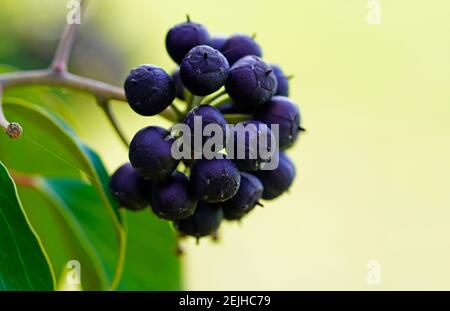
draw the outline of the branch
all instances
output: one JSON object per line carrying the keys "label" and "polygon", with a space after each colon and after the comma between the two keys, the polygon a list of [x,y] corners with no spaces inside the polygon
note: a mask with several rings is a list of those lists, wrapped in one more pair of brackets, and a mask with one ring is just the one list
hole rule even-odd
{"label": "branch", "polygon": [[[67,71],[68,63],[72,49],[75,39],[78,27],[78,23],[74,23],[70,24],[67,24],[59,42],[52,62],[51,67],[57,71]],[[79,3],[80,10],[85,9],[86,1],[82,0],[79,0],[80,4]],[[79,12],[80,15],[83,12]]]}
{"label": "branch", "polygon": [[112,108],[109,101],[101,100],[103,99],[97,99],[99,105],[105,113],[108,119],[116,132],[121,140],[128,149],[129,147],[129,143],[118,122],[114,114],[113,113]]}
{"label": "branch", "polygon": [[[111,100],[116,100],[126,102],[126,99],[123,88],[99,81],[73,74],[68,71],[68,62],[77,30],[79,25],[75,23],[67,26],[61,38],[51,64],[48,69],[21,71],[10,73],[0,74],[0,127],[4,129],[8,136],[14,139],[19,138],[23,130],[18,123],[11,123],[5,118],[2,108],[2,97],[3,93],[6,89],[14,87],[38,85],[63,87],[88,93],[92,95],[97,99],[107,102]],[[177,119],[177,115],[170,106],[158,115],[175,123]],[[107,115],[110,119],[114,127],[119,134],[118,125],[111,110],[107,107]],[[86,0],[80,0],[80,5],[82,11],[86,5]],[[123,136],[120,131],[121,140],[125,140]]]}

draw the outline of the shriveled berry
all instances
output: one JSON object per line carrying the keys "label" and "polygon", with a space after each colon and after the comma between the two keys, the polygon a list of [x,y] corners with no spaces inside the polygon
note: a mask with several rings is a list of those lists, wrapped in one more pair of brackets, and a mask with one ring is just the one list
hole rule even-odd
{"label": "shriveled berry", "polygon": [[216,125],[218,130],[219,128],[223,134],[223,142],[218,146],[216,151],[220,151],[225,144],[226,138],[227,122],[219,110],[209,105],[199,105],[189,111],[184,120],[184,123],[190,128],[191,134],[191,145],[194,149],[199,151],[203,150],[203,145],[213,136],[206,135],[202,135],[202,140],[200,148],[196,148],[194,142],[194,138],[196,123],[201,121],[201,127],[197,126],[203,131],[210,124]]}
{"label": "shriveled berry", "polygon": [[224,85],[229,73],[229,65],[226,59],[218,50],[206,45],[201,45],[193,48],[186,54],[180,66],[180,72],[181,80],[186,88],[194,95],[205,96],[210,94],[220,89]]}
{"label": "shriveled berry", "polygon": [[269,104],[264,105],[257,110],[255,114],[256,119],[268,125],[275,124],[279,124],[279,149],[286,149],[292,146],[298,138],[299,132],[303,130],[300,125],[301,119],[300,111],[295,103],[288,98],[283,96],[274,96]]}
{"label": "shriveled berry", "polygon": [[174,221],[182,219],[192,215],[194,213],[197,202],[197,200],[191,188],[188,177],[180,172],[175,172],[167,179],[160,182],[154,182],[152,192],[153,193],[151,206],[154,213],[159,217],[163,219]]}
{"label": "shriveled berry", "polygon": [[238,61],[231,67],[229,76],[225,86],[229,95],[236,103],[236,104],[253,108],[268,102],[276,92],[277,86],[277,80],[273,72],[272,68],[256,56],[246,56]]}
{"label": "shriveled berry", "polygon": [[275,95],[288,96],[289,96],[289,82],[288,78],[284,73],[283,71],[278,65],[274,64],[270,64],[271,69],[272,68],[277,80],[277,89]]}
{"label": "shriveled berry", "polygon": [[143,209],[150,204],[152,186],[152,182],[143,179],[135,169],[128,162],[117,169],[111,177],[109,184],[109,188],[112,195],[117,201],[120,206],[135,211]]}
{"label": "shriveled berry", "polygon": [[239,220],[251,211],[257,205],[261,205],[259,202],[262,196],[263,192],[263,185],[259,179],[253,175],[249,174],[250,173],[241,172],[241,183],[238,191],[235,196],[228,200],[222,203],[219,203],[223,210],[224,214],[224,218],[228,220]]}
{"label": "shriveled berry", "polygon": [[228,37],[220,35],[212,36],[209,42],[208,45],[215,49],[220,51],[222,48],[224,44],[228,38]]}
{"label": "shriveled berry", "polygon": [[171,28],[167,34],[165,44],[166,42],[166,48],[168,52],[171,57],[176,63],[180,64],[183,59],[188,52],[194,47],[198,45],[202,45],[207,44],[210,40],[210,36],[207,30],[203,25],[190,21],[188,17],[188,21],[177,25]]}
{"label": "shriveled berry", "polygon": [[131,71],[126,80],[124,86],[126,98],[131,108],[140,115],[149,116],[155,115],[161,112],[171,104],[175,97],[175,89],[174,84],[170,76],[161,68],[154,65],[141,65]]}
{"label": "shriveled berry", "polygon": [[171,76],[174,83],[175,89],[175,93],[177,98],[181,100],[185,100],[184,87],[184,86],[181,80],[179,68],[172,73],[172,76]]}
{"label": "shriveled berry", "polygon": [[282,194],[290,188],[295,177],[296,173],[295,167],[293,163],[285,153],[281,152],[279,154],[279,164],[277,168],[273,170],[261,170],[252,173],[259,178],[263,185],[264,189],[262,198],[267,200],[271,200],[276,198]]}
{"label": "shriveled berry", "polygon": [[227,59],[230,65],[232,65],[242,58],[249,55],[254,55],[262,58],[262,50],[261,48],[252,37],[242,34],[235,34],[227,39],[223,45],[221,49],[222,52]]}
{"label": "shriveled berry", "polygon": [[271,160],[271,156],[275,151],[275,138],[267,125],[259,121],[253,120],[237,123],[233,129],[234,161],[238,166],[240,170],[249,171],[254,171],[262,168],[260,167]]}
{"label": "shriveled berry", "polygon": [[239,189],[241,176],[236,166],[231,160],[225,159],[215,159],[209,160],[205,159],[201,159],[195,161],[191,167],[191,182],[197,194],[201,200],[211,203],[226,201],[234,196]]}
{"label": "shriveled berry", "polygon": [[221,208],[217,205],[199,201],[197,206],[193,215],[184,219],[175,222],[175,226],[180,233],[198,238],[210,235],[217,231],[219,227],[223,217],[223,212]]}
{"label": "shriveled berry", "polygon": [[172,158],[171,147],[175,139],[166,129],[156,126],[149,126],[138,131],[130,143],[129,158],[132,165],[138,171],[140,175],[149,180],[160,181],[170,177],[180,161]]}

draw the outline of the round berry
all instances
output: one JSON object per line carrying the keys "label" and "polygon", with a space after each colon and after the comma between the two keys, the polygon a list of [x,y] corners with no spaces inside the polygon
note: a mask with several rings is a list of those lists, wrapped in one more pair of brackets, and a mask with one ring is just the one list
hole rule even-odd
{"label": "round berry", "polygon": [[259,178],[263,185],[263,194],[262,198],[267,200],[271,200],[276,198],[289,189],[295,177],[296,173],[295,167],[293,163],[289,158],[289,157],[282,152],[279,152],[279,164],[277,168],[273,170],[261,170],[252,173]]}
{"label": "round berry", "polygon": [[246,56],[238,61],[231,67],[229,77],[227,80],[225,87],[230,97],[239,105],[245,106],[252,108],[256,107],[269,101],[274,94],[277,88],[277,81],[272,69],[258,57],[254,56]]}
{"label": "round berry", "polygon": [[220,35],[216,35],[211,38],[208,44],[210,46],[215,49],[220,51],[222,48],[224,44],[228,38],[225,36]]}
{"label": "round berry", "polygon": [[112,195],[121,207],[136,211],[144,208],[150,204],[152,186],[152,182],[143,179],[135,169],[128,162],[117,169],[111,177],[109,184],[109,188]]}
{"label": "round berry", "polygon": [[166,48],[168,52],[171,57],[176,63],[180,64],[183,59],[188,52],[194,47],[198,45],[202,45],[207,44],[210,40],[210,36],[206,28],[202,25],[197,23],[191,22],[188,17],[188,21],[177,25],[171,28],[167,34],[165,44],[166,42]]}
{"label": "round berry", "polygon": [[222,202],[231,198],[235,195],[239,188],[241,176],[235,164],[231,160],[225,159],[214,159],[210,160],[204,159],[196,160],[191,167],[191,182],[197,194],[201,200],[211,203]]}
{"label": "round berry", "polygon": [[193,215],[184,219],[175,222],[175,226],[179,232],[188,235],[198,238],[213,234],[219,227],[223,217],[223,212],[221,208],[215,204],[210,204],[203,202],[198,202],[198,204]]}
{"label": "round berry", "polygon": [[288,96],[289,96],[289,84],[288,77],[287,77],[279,66],[275,64],[271,64],[270,67],[272,68],[277,80],[277,89],[275,95]]}
{"label": "round berry", "polygon": [[224,85],[229,73],[229,64],[225,57],[218,51],[207,45],[201,45],[193,48],[186,54],[180,66],[180,72],[181,80],[185,86],[192,94],[200,96],[206,96],[220,89]]}
{"label": "round berry", "polygon": [[240,170],[249,171],[255,171],[261,169],[262,165],[270,161],[271,157],[275,150],[272,145],[275,147],[275,138],[270,129],[267,125],[261,122],[253,120],[238,123],[233,128],[234,161],[238,166]]}
{"label": "round berry", "polygon": [[140,175],[149,180],[160,181],[170,177],[180,161],[174,159],[171,154],[171,148],[174,138],[167,129],[155,126],[149,126],[138,131],[130,143],[129,158],[132,165],[139,173]]}
{"label": "round berry", "polygon": [[172,77],[171,75],[174,84],[176,97],[181,100],[185,100],[184,87],[184,86],[181,80],[179,68],[172,73]]}
{"label": "round berry", "polygon": [[274,96],[269,104],[263,106],[255,112],[255,117],[256,119],[268,125],[275,124],[279,124],[279,149],[285,149],[293,145],[298,137],[299,132],[302,131],[300,124],[301,119],[300,112],[296,104],[288,98],[283,96]]}
{"label": "round berry", "polygon": [[[202,134],[206,126],[213,124],[217,126],[217,130],[221,130],[223,134],[223,142],[213,151],[220,151],[223,147],[225,145],[227,128],[227,122],[220,111],[216,108],[209,105],[199,105],[189,111],[184,120],[184,123],[190,128],[191,134],[191,145],[194,149],[199,151],[203,150],[203,146],[211,137],[214,133],[210,136],[206,135],[202,135],[202,139],[201,144],[197,147],[194,142],[194,138],[196,133],[196,127],[198,127],[202,130]],[[201,120],[201,127],[199,127],[200,123]]]}
{"label": "round berry", "polygon": [[254,55],[262,58],[262,50],[261,48],[252,37],[246,35],[240,34],[235,34],[227,39],[223,45],[221,49],[222,52],[227,59],[230,65],[232,65],[242,58],[249,55]]}
{"label": "round berry", "polygon": [[218,106],[217,109],[223,114],[252,114],[253,110],[248,107],[234,103],[231,99],[227,101]]}
{"label": "round berry", "polygon": [[259,202],[262,196],[263,192],[263,185],[259,179],[253,175],[241,171],[241,183],[238,191],[235,196],[228,200],[220,204],[223,210],[224,214],[224,218],[228,220],[239,220],[251,211],[257,205],[261,205]]}
{"label": "round berry", "polygon": [[182,172],[176,172],[166,180],[161,182],[154,182],[152,192],[153,193],[151,206],[154,213],[159,217],[163,219],[174,221],[182,219],[192,215],[194,213],[197,202],[197,200],[190,186],[189,179]]}
{"label": "round berry", "polygon": [[131,108],[137,113],[144,116],[150,116],[155,115],[161,112],[171,104],[175,97],[175,89],[174,84],[170,76],[161,68],[153,65],[141,65],[130,72],[124,84],[125,94]]}

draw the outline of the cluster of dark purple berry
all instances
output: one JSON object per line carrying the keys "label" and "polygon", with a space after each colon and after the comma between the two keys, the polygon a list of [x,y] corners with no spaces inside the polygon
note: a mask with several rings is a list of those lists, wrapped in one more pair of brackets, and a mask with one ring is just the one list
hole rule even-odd
{"label": "cluster of dark purple berry", "polygon": [[[185,113],[180,114],[180,121],[193,130],[195,117],[202,117],[202,128],[213,123],[225,131],[234,116],[249,116],[249,120],[238,122],[244,125],[254,124],[254,130],[245,133],[244,140],[234,140],[234,146],[243,145],[247,155],[251,151],[250,142],[263,136],[268,137],[272,135],[269,126],[276,124],[278,128],[276,155],[278,159],[278,166],[270,170],[261,169],[268,159],[260,156],[236,159],[223,158],[205,159],[175,159],[172,154],[172,146],[177,137],[168,130],[157,126],[149,126],[139,131],[131,141],[129,153],[130,162],[120,167],[111,177],[110,188],[113,195],[122,207],[138,211],[150,205],[157,217],[171,221],[180,234],[198,238],[216,233],[222,219],[239,220],[250,212],[262,199],[271,200],[279,196],[290,187],[295,177],[295,166],[283,151],[293,145],[301,132],[299,108],[287,97],[289,92],[288,78],[278,66],[266,64],[262,59],[262,50],[253,37],[237,34],[227,37],[211,37],[203,25],[193,22],[188,20],[171,28],[166,37],[166,47],[169,55],[180,67],[171,76],[155,65],[142,65],[132,70],[124,84],[126,97],[132,109],[140,115],[150,116],[159,114],[174,102],[175,98],[185,102]],[[209,138],[204,136],[200,144],[205,144]],[[227,149],[225,143],[217,149]]]}

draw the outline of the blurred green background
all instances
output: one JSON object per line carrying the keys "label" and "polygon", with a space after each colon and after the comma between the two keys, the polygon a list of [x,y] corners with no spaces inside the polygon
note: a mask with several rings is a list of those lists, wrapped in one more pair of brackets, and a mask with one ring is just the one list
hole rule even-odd
{"label": "blurred green background", "polygon": [[[291,82],[291,96],[299,104],[307,132],[289,153],[297,164],[298,176],[289,194],[257,210],[240,224],[222,225],[220,244],[203,239],[198,248],[192,240],[186,243],[186,253],[183,259],[184,288],[193,290],[366,289],[450,289],[450,86],[450,24],[448,17],[450,2],[444,0],[422,1],[381,1],[381,25],[367,24],[368,0],[217,1],[195,0],[190,1],[96,0],[91,2],[78,39],[71,66],[74,72],[121,85],[129,69],[142,63],[154,63],[170,71],[176,67],[165,51],[164,37],[171,26],[184,20],[187,12],[193,20],[206,24],[211,33],[228,34],[239,32],[250,34],[257,33],[257,40],[263,47],[265,60],[280,64],[288,74],[296,75]],[[2,0],[0,6],[0,62],[24,69],[39,68],[48,63],[65,21],[67,1],[62,0]],[[76,116],[76,130],[83,139],[100,153],[111,172],[127,159],[127,152],[111,129],[101,111],[88,95],[78,106],[67,106]],[[151,124],[165,124],[160,119],[138,117],[124,103],[116,103],[115,110],[129,138],[142,127]],[[381,266],[381,285],[372,285],[367,282],[367,262],[377,260]]]}

